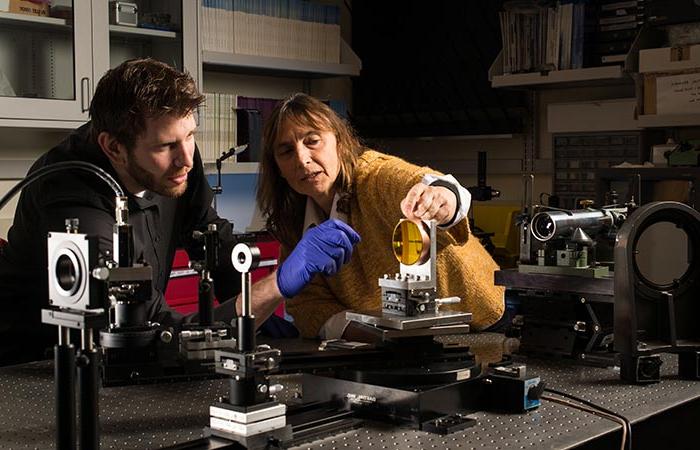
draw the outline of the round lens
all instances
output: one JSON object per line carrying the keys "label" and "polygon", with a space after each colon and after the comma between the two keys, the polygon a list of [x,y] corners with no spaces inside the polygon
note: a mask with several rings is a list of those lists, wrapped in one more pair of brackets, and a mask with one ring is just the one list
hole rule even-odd
{"label": "round lens", "polygon": [[540,240],[548,240],[553,236],[555,228],[554,222],[550,216],[546,214],[541,214],[536,217],[533,226],[534,233],[536,237]]}
{"label": "round lens", "polygon": [[397,225],[394,230],[392,241],[392,248],[395,256],[399,262],[405,265],[412,265],[418,263],[424,250],[424,245],[422,233],[417,223],[407,220],[402,220]]}

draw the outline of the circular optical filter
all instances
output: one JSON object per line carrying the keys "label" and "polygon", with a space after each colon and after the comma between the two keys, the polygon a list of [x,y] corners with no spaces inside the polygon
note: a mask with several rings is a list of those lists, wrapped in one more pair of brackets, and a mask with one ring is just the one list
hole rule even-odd
{"label": "circular optical filter", "polygon": [[430,243],[428,234],[422,221],[415,221],[407,219],[401,219],[394,229],[392,239],[392,249],[396,258],[401,264],[406,265],[422,264],[426,262],[429,256]]}

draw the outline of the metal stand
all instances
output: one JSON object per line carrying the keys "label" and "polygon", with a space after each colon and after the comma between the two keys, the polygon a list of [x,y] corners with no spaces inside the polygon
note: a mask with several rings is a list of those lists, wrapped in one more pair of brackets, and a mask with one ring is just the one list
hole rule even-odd
{"label": "metal stand", "polygon": [[[614,347],[620,354],[620,375],[622,380],[633,383],[651,383],[660,381],[661,353],[675,353],[679,355],[678,371],[681,378],[700,379],[697,356],[700,349],[700,333],[697,326],[697,318],[700,311],[697,300],[700,283],[700,213],[687,205],[675,202],[654,202],[642,206],[631,215],[618,232],[614,251],[615,261]],[[688,266],[685,272],[667,284],[662,284],[646,277],[637,264],[637,257],[644,232],[653,225],[668,221],[686,234]]]}
{"label": "metal stand", "polygon": [[211,271],[215,269],[218,265],[218,254],[219,244],[216,224],[209,224],[206,233],[195,232],[195,239],[204,242],[205,258],[203,261],[196,261],[191,263],[191,267],[199,273],[200,277],[199,284],[198,296],[199,326],[211,326],[213,322],[213,301],[214,297],[213,286],[213,281],[211,278]]}
{"label": "metal stand", "polygon": [[81,349],[77,359],[80,414],[81,421],[80,434],[80,445],[81,449],[99,449],[99,368],[101,364],[101,355],[98,349],[94,347],[93,334],[93,329],[87,330],[82,330],[82,340]]}
{"label": "metal stand", "polygon": [[222,162],[231,157],[237,155],[247,149],[248,143],[243,145],[233,147],[226,151],[221,153],[223,154],[220,157],[216,159],[215,163],[217,174],[217,184],[211,188],[213,192],[215,194],[214,198],[214,209],[217,210],[217,195],[222,193],[223,189],[221,175],[222,166]]}
{"label": "metal stand", "polygon": [[512,292],[517,294],[521,304],[519,313],[514,318],[508,331],[508,336],[520,338],[519,354],[531,356],[572,358],[579,364],[607,367],[617,365],[618,355],[612,351],[614,296],[612,278],[586,278],[577,276],[553,275],[534,273],[525,273],[515,268],[495,271],[495,284],[504,286]]}
{"label": "metal stand", "polygon": [[259,248],[238,243],[231,254],[234,268],[242,274],[242,313],[237,320],[238,330],[237,351],[215,351],[215,357],[217,366],[216,371],[229,376],[229,396],[212,405],[210,409],[210,427],[206,430],[209,434],[237,442],[248,448],[266,448],[271,441],[290,440],[292,431],[286,420],[286,406],[276,401],[273,395],[281,390],[281,385],[270,385],[268,374],[277,369],[281,358],[280,351],[265,345],[257,346],[255,339],[255,318],[252,313],[251,300],[251,284],[250,271],[258,266],[260,259]]}
{"label": "metal stand", "polygon": [[[76,372],[77,374],[78,398],[80,418],[79,448],[99,450],[99,369],[101,362],[101,354],[94,345],[93,330],[101,328],[108,324],[104,313],[91,313],[53,309],[43,309],[42,314],[42,322],[58,326],[59,343],[54,347],[54,366],[56,413],[56,449],[61,450],[76,450]],[[81,329],[81,345],[76,358],[75,345],[70,343],[69,328]]]}
{"label": "metal stand", "polygon": [[203,232],[196,231],[193,235],[194,239],[202,243],[204,250],[204,260],[190,261],[190,267],[199,273],[198,300],[198,306],[199,320],[195,323],[186,325],[179,335],[181,354],[187,361],[213,360],[215,350],[233,348],[235,344],[231,325],[214,321],[214,286],[211,274],[219,265],[219,236],[216,224],[209,224],[207,230]]}

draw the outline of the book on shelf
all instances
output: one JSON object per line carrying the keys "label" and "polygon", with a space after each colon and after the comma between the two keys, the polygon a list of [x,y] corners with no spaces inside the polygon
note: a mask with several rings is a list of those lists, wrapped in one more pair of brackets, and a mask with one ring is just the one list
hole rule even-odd
{"label": "book on shelf", "polygon": [[248,144],[248,149],[240,155],[239,161],[259,161],[262,150],[261,146],[262,138],[262,134],[265,124],[280,101],[281,99],[244,96],[237,96],[236,114],[238,123],[237,132],[237,145]]}
{"label": "book on shelf", "polygon": [[202,49],[209,51],[331,63],[340,63],[340,8],[336,5],[330,5],[315,1],[299,0],[269,0],[261,1],[239,0],[202,0]]}
{"label": "book on shelf", "polygon": [[644,0],[631,0],[623,1],[615,0],[609,1],[601,0],[600,8],[601,12],[614,12],[622,10],[641,8],[644,6]]}
{"label": "book on shelf", "polygon": [[579,69],[583,67],[584,57],[584,46],[586,22],[586,1],[578,1],[574,3],[573,11],[572,24],[571,60],[571,69]]}
{"label": "book on shelf", "polygon": [[629,22],[604,25],[600,25],[600,31],[609,31],[632,30],[638,30],[644,24],[644,20],[637,20]]}
{"label": "book on shelf", "polygon": [[499,14],[503,47],[502,56],[504,74],[538,71],[577,69],[583,67],[585,59],[586,42],[590,40],[596,25],[595,3],[591,0],[562,0],[551,3],[534,1],[505,2],[503,10]]}
{"label": "book on shelf", "polygon": [[559,69],[571,69],[572,53],[574,10],[574,6],[573,2],[569,2],[560,4],[560,31],[560,46]]}
{"label": "book on shelf", "polygon": [[261,113],[261,117],[264,124],[270,116],[277,105],[281,100],[276,98],[268,98],[244,96],[238,96],[237,101],[237,108],[246,109],[257,110]]}
{"label": "book on shelf", "polygon": [[196,140],[203,161],[209,163],[213,162],[225,151],[232,147],[236,141],[236,129],[235,116],[233,109],[236,102],[236,96],[233,94],[219,93],[208,93],[204,92],[205,102],[199,109],[199,119],[198,130]]}
{"label": "book on shelf", "polygon": [[628,14],[624,15],[609,17],[599,17],[598,23],[602,26],[606,25],[623,24],[631,22],[643,22],[644,18],[644,14]]}
{"label": "book on shelf", "polygon": [[247,144],[248,148],[237,156],[237,162],[259,162],[261,154],[262,126],[261,112],[255,109],[236,108],[237,130],[237,137],[236,146]]}
{"label": "book on shelf", "polygon": [[597,23],[598,28],[589,48],[589,56],[592,64],[601,65],[619,64],[625,62],[634,42],[642,27],[646,22],[646,9],[647,0],[616,1],[600,0]]}
{"label": "book on shelf", "polygon": [[605,55],[601,56],[601,63],[604,64],[610,64],[624,62],[627,56],[627,53],[621,53],[623,54],[619,54]]}

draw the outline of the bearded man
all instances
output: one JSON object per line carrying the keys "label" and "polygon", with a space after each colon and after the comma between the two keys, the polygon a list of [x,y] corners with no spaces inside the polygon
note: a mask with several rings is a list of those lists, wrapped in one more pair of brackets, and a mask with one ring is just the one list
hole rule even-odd
{"label": "bearded man", "polygon": [[[241,308],[240,289],[240,277],[233,269],[229,255],[236,242],[229,222],[219,217],[211,206],[213,194],[205,176],[200,155],[195,144],[196,121],[194,114],[204,99],[191,76],[150,58],[127,61],[108,71],[98,84],[90,106],[90,121],[36,161],[29,172],[63,161],[84,161],[97,165],[112,175],[128,195],[129,223],[133,226],[134,257],[152,266],[152,295],[146,305],[148,320],[176,328],[197,317],[185,317],[170,309],[164,299],[175,250],[181,247],[200,255],[203,247],[193,240],[193,232],[207,230],[210,224],[216,224],[219,236],[219,267],[212,273],[217,299],[226,299],[214,311],[214,321],[230,322]],[[104,254],[112,249],[115,202],[113,190],[95,175],[87,172],[66,170],[40,179],[22,191],[7,242],[0,252],[0,366],[44,358],[57,339],[56,328],[41,323],[41,309],[48,307],[47,232],[65,231],[65,219],[78,218],[80,232],[98,237],[100,250]],[[359,237],[347,224],[330,220],[303,236],[296,248],[298,257],[282,263],[277,270],[257,282],[252,289],[256,326],[260,326],[273,312],[277,305],[301,291],[317,273],[332,275],[348,262]],[[285,279],[285,295],[280,291],[278,278]]]}
{"label": "bearded man", "polygon": [[[187,320],[167,306],[164,297],[175,251],[180,247],[195,251],[198,247],[192,238],[193,230],[206,230],[209,224],[217,224],[221,244],[220,267],[213,275],[218,299],[229,299],[240,291],[240,277],[234,275],[229,253],[235,243],[230,223],[219,217],[211,207],[212,192],[204,174],[201,158],[195,144],[196,123],[194,114],[204,98],[189,75],[152,59],[130,60],[107,72],[98,84],[90,106],[90,120],[37,160],[29,172],[63,161],[84,161],[97,165],[112,175],[128,195],[129,222],[133,227],[135,259],[144,261],[153,268],[152,296],[147,305],[148,320],[175,326]],[[42,324],[40,310],[48,306],[47,233],[51,231],[65,231],[65,219],[78,218],[80,232],[98,236],[100,251],[111,250],[115,203],[114,193],[101,179],[88,172],[67,170],[42,178],[22,191],[5,247],[0,256],[0,365],[40,359],[56,340],[56,328]],[[229,301],[215,310],[215,319],[229,321],[233,315],[233,302]]]}

